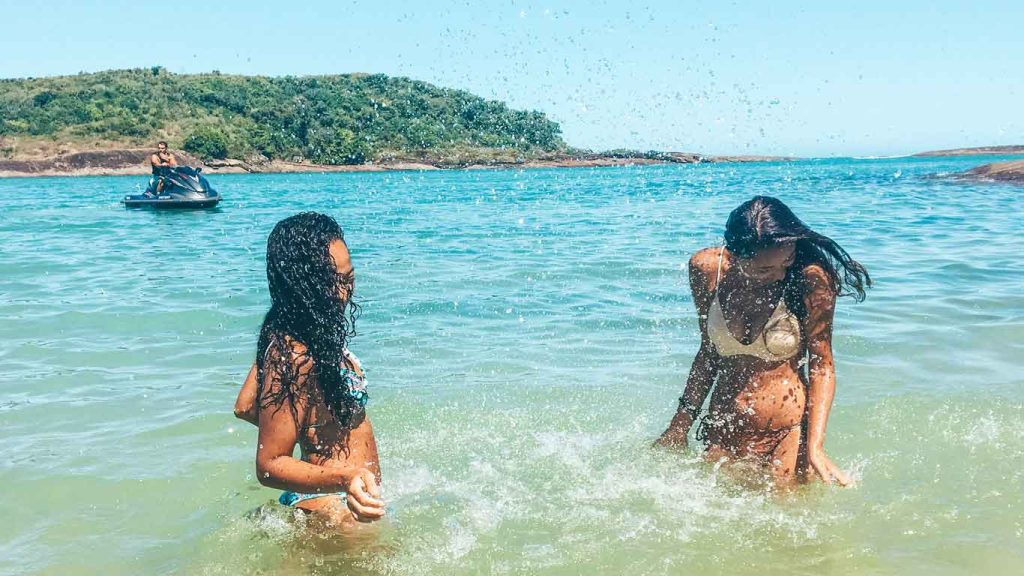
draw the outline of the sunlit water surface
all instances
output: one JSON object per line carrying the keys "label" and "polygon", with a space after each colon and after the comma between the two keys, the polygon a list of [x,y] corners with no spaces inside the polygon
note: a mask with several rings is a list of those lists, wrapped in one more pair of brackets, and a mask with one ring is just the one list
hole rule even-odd
{"label": "sunlit water surface", "polygon": [[[978,159],[891,160],[517,171],[211,176],[226,199],[216,211],[172,213],[123,210],[116,200],[139,185],[138,177],[0,180],[0,572],[61,574],[911,574],[1024,574],[1024,261],[1021,188],[926,178],[980,164]],[[853,489],[810,487],[782,496],[738,484],[691,452],[680,457],[647,448],[671,416],[699,339],[684,264],[694,250],[718,243],[727,212],[755,193],[779,196],[812,226],[836,238],[870,270],[877,284],[864,304],[841,300],[836,320],[837,398],[826,441],[831,456],[859,480]],[[367,366],[390,515],[380,528],[337,543],[301,527],[253,477],[255,429],[230,415],[235,393],[254,356],[256,331],[268,304],[263,258],[266,237],[276,221],[301,210],[322,210],[341,221],[353,253],[363,314],[352,348]]]}

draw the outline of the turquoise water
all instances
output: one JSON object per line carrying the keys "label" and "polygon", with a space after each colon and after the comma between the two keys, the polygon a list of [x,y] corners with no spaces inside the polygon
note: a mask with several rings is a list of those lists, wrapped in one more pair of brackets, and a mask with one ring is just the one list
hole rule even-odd
{"label": "turquoise water", "polygon": [[[225,200],[217,211],[184,213],[125,211],[116,202],[139,178],[0,179],[0,522],[0,572],[60,574],[777,574],[1024,574],[1024,289],[1023,188],[925,178],[980,164],[969,159],[812,160],[786,164],[707,165],[517,171],[213,176]],[[681,457],[646,448],[669,421],[698,341],[684,264],[695,249],[717,243],[727,212],[756,192],[779,196],[810,224],[836,238],[870,270],[877,283],[864,304],[841,301],[836,319],[837,397],[825,447],[860,482],[852,489],[807,488],[783,497],[739,485],[692,453]],[[230,415],[235,393],[253,358],[257,328],[268,303],[263,270],[264,241],[276,220],[312,208],[341,221],[352,249],[363,313],[353,348],[367,367],[372,397],[370,411],[381,447],[389,522],[344,542],[326,541],[298,525],[253,478],[255,429]]]}

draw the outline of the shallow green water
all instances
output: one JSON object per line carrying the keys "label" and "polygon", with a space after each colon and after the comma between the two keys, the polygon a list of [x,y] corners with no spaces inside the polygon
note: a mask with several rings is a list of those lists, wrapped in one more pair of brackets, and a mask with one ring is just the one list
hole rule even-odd
{"label": "shallow green water", "polygon": [[[191,213],[124,211],[116,200],[139,183],[135,178],[0,180],[0,482],[0,572],[64,574],[481,574],[1024,574],[1024,243],[1020,187],[955,183],[924,177],[974,166],[978,159],[895,159],[603,169],[323,175],[215,176],[225,200],[218,211]],[[680,457],[646,449],[670,418],[698,341],[683,265],[694,250],[717,242],[728,211],[755,192],[781,196],[805,221],[836,238],[872,272],[877,284],[865,303],[840,302],[836,331],[838,389],[827,444],[831,456],[860,480],[854,489],[807,488],[784,497],[737,485],[693,454]],[[353,348],[369,370],[371,413],[381,447],[390,521],[347,544],[324,542],[297,526],[253,476],[255,429],[231,417],[233,398],[254,354],[256,330],[268,303],[262,261],[265,238],[277,220],[306,208],[329,212],[341,221],[352,249],[363,313]]]}

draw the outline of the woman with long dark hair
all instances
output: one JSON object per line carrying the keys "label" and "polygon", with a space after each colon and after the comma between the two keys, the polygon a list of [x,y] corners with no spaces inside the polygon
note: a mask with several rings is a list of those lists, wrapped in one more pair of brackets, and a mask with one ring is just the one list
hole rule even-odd
{"label": "woman with long dark hair", "polygon": [[781,484],[805,479],[807,471],[829,483],[849,484],[850,480],[828,457],[823,449],[827,421],[836,389],[831,341],[836,296],[851,295],[862,301],[871,282],[868,272],[835,241],[812,230],[778,199],[758,195],[732,211],[725,227],[725,246],[701,249],[689,260],[689,282],[698,313],[701,341],[674,419],[656,443],[670,447],[683,447],[710,391],[714,388],[707,414],[699,421],[696,437],[706,442],[709,459],[745,460],[767,468]]}
{"label": "woman with long dark hair", "polygon": [[[235,414],[259,427],[256,467],[260,484],[284,490],[279,502],[341,522],[350,520],[371,521],[383,517],[385,504],[380,498],[378,452],[370,421],[365,412],[367,393],[362,366],[346,346],[354,333],[358,308],[353,301],[354,270],[341,228],[333,218],[307,211],[278,222],[268,238],[266,261],[271,305],[260,330],[256,360],[237,398]],[[301,450],[301,460],[292,456],[297,443]]]}

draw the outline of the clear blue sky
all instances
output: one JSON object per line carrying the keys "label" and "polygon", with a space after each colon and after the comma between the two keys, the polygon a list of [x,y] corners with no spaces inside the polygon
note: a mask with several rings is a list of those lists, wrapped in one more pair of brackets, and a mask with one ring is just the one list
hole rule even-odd
{"label": "clear blue sky", "polygon": [[621,147],[724,153],[820,155],[888,155],[940,148],[997,144],[1024,144],[1024,1],[864,0],[857,2],[746,1],[585,2],[382,0],[362,2],[295,0],[287,3],[186,1],[30,2],[0,0],[0,78],[38,76],[160,65],[174,72],[220,71],[226,73],[281,75],[374,72],[407,76],[501,100],[519,108],[539,109],[561,123],[568,143],[598,149]]}

